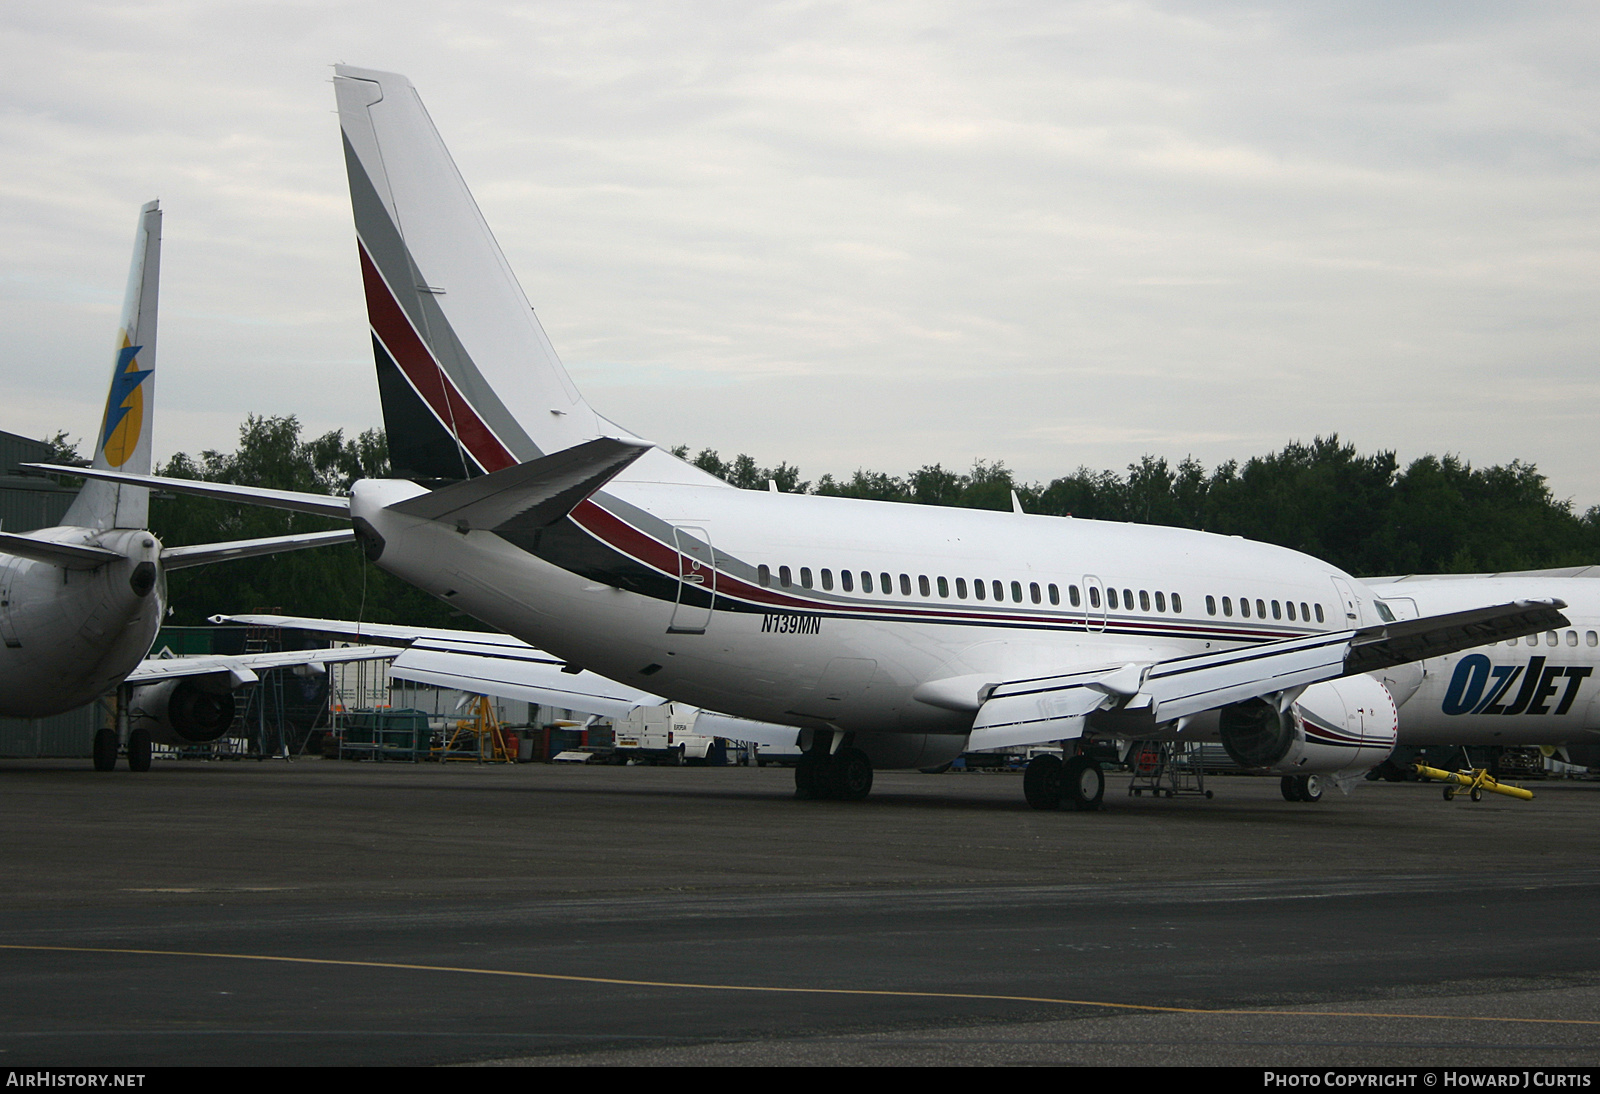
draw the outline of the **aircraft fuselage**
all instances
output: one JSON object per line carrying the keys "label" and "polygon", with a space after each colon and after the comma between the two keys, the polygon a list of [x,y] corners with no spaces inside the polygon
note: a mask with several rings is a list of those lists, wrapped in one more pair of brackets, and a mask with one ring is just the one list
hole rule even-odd
{"label": "aircraft fuselage", "polygon": [[615,481],[565,519],[535,533],[467,532],[383,509],[421,491],[407,482],[368,480],[352,489],[352,515],[382,538],[379,565],[492,625],[590,670],[681,701],[758,721],[849,732],[883,766],[935,764],[961,752],[976,709],[924,686],[988,673],[994,681],[1174,657],[1353,626],[1375,619],[1371,593],[1352,577],[1297,551],[1184,529],[639,481]]}
{"label": "aircraft fuselage", "polygon": [[58,526],[33,533],[29,538],[109,549],[123,556],[91,569],[73,569],[0,553],[0,717],[41,717],[76,708],[115,688],[140,662],[152,645],[163,617],[167,595],[158,539],[147,530],[96,530]]}

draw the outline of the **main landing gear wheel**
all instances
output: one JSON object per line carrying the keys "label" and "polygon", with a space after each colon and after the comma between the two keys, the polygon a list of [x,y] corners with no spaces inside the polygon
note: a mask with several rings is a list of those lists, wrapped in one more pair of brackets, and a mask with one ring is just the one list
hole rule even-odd
{"label": "main landing gear wheel", "polygon": [[93,744],[93,760],[95,771],[111,771],[115,769],[119,750],[117,735],[113,730],[103,728],[96,733]]}
{"label": "main landing gear wheel", "polygon": [[1313,774],[1309,775],[1287,776],[1282,778],[1280,784],[1281,792],[1285,800],[1293,802],[1314,803],[1319,801],[1323,795],[1323,782],[1320,776]]}
{"label": "main landing gear wheel", "polygon": [[800,800],[818,800],[826,798],[826,760],[809,753],[802,755],[795,767],[795,797]]}
{"label": "main landing gear wheel", "polygon": [[1039,755],[1029,761],[1024,771],[1024,792],[1028,805],[1037,810],[1058,810],[1062,803],[1062,761],[1053,755]]}
{"label": "main landing gear wheel", "polygon": [[1097,763],[1085,756],[1077,756],[1064,763],[1061,776],[1062,782],[1062,804],[1079,811],[1094,810],[1100,807],[1104,792],[1104,775]]}
{"label": "main landing gear wheel", "polygon": [[846,747],[831,755],[804,754],[795,769],[796,798],[803,800],[826,800],[859,801],[869,796],[873,781],[873,770],[869,757],[859,749]]}
{"label": "main landing gear wheel", "polygon": [[852,747],[846,747],[833,755],[830,765],[830,788],[835,799],[845,801],[861,801],[869,795],[873,782],[873,769],[870,760],[864,752]]}
{"label": "main landing gear wheel", "polygon": [[127,756],[129,770],[135,772],[146,772],[150,770],[152,742],[148,730],[136,729],[130,733],[127,744]]}

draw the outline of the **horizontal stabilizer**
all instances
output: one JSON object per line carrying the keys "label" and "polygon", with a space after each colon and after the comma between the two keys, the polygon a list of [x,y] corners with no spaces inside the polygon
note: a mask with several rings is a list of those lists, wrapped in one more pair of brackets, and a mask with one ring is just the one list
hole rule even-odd
{"label": "horizontal stabilizer", "polygon": [[23,535],[0,533],[0,552],[72,570],[90,570],[123,557],[118,553],[99,547],[42,540]]}
{"label": "horizontal stabilizer", "polygon": [[166,477],[115,472],[97,468],[74,467],[40,463],[27,463],[19,466],[46,472],[150,487],[178,493],[345,519],[349,518],[348,500],[341,497]]}
{"label": "horizontal stabilizer", "polygon": [[410,498],[387,507],[392,511],[452,525],[463,531],[481,529],[503,532],[533,531],[558,521],[652,447],[645,442],[599,437],[556,453]]}
{"label": "horizontal stabilizer", "polygon": [[350,529],[338,530],[175,547],[164,548],[161,556],[164,566],[170,571],[194,566],[354,541],[354,531]]}

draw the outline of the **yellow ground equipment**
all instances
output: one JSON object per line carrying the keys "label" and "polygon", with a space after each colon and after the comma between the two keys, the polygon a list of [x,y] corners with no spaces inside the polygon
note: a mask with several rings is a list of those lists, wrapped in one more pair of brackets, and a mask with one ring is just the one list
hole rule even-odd
{"label": "yellow ground equipment", "polygon": [[1416,772],[1422,776],[1451,784],[1444,787],[1443,796],[1446,801],[1452,800],[1463,790],[1467,791],[1472,801],[1479,801],[1485,791],[1530,801],[1534,796],[1532,792],[1522,788],[1501,783],[1487,773],[1486,768],[1476,768],[1470,772],[1455,772],[1426,766],[1420,763],[1414,765]]}
{"label": "yellow ground equipment", "polygon": [[517,762],[517,747],[514,739],[499,723],[492,704],[487,696],[477,696],[473,705],[473,718],[456,721],[453,733],[443,747],[435,750],[436,758],[443,760],[460,759],[475,760],[479,762]]}

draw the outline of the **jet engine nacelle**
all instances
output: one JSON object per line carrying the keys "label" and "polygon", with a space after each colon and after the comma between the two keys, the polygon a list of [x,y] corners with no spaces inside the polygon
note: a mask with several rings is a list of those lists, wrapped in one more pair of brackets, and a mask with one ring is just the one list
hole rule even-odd
{"label": "jet engine nacelle", "polygon": [[133,688],[129,710],[131,728],[146,730],[154,742],[176,746],[211,742],[223,736],[233,722],[236,707],[229,681],[220,681],[208,676],[179,678]]}
{"label": "jet engine nacelle", "polygon": [[1220,709],[1219,736],[1228,755],[1242,766],[1276,775],[1347,775],[1367,771],[1388,757],[1397,740],[1398,716],[1395,701],[1385,685],[1369,676],[1358,675],[1315,684],[1307,688],[1287,709],[1281,711],[1268,699],[1255,699]]}

